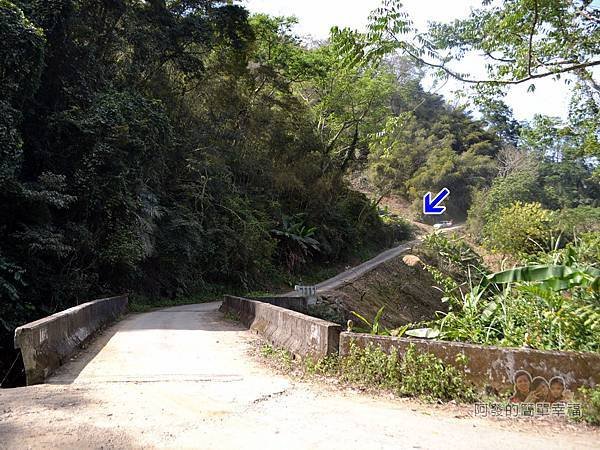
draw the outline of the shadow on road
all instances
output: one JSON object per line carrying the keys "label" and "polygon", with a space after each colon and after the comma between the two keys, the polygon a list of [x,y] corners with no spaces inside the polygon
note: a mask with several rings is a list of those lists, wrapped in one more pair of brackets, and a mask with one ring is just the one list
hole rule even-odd
{"label": "shadow on road", "polygon": [[[121,321],[95,334],[85,342],[83,346],[78,353],[72,355],[68,361],[64,361],[62,366],[57,369],[53,375],[46,380],[45,384],[69,384],[73,382],[89,362],[93,360],[96,355],[103,349],[110,340],[118,331],[123,321]],[[69,365],[69,370],[65,371],[65,365]]]}
{"label": "shadow on road", "polygon": [[[186,305],[157,310],[152,312],[131,314],[119,322],[109,327],[93,337],[79,353],[75,355],[46,380],[46,384],[70,384],[77,380],[86,367],[96,359],[95,364],[99,366],[110,362],[110,358],[120,358],[123,367],[128,366],[139,360],[146,362],[153,359],[157,361],[175,352],[179,353],[181,358],[195,357],[202,353],[203,342],[214,333],[238,333],[246,328],[238,322],[226,319],[218,310],[220,302],[206,304]],[[194,347],[195,342],[198,348],[191,353],[188,345]],[[155,367],[161,368],[160,361]],[[213,339],[219,340],[218,334]]]}

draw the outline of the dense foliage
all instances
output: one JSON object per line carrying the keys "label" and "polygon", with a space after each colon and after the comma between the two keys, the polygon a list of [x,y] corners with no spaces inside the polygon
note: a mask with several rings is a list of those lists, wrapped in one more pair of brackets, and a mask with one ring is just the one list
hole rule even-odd
{"label": "dense foliage", "polygon": [[[418,33],[397,0],[386,0],[370,17],[366,33],[333,27],[328,42],[303,41],[291,31],[296,19],[254,15],[229,0],[0,0],[0,219],[0,374],[5,365],[14,326],[100,295],[129,291],[144,297],[175,299],[215,285],[253,289],[302,271],[309,262],[340,262],[363,247],[381,248],[410,233],[408,225],[398,217],[379,217],[377,206],[382,197],[393,193],[409,201],[418,212],[423,194],[449,187],[452,196],[446,201],[448,218],[467,220],[475,241],[519,264],[559,264],[597,268],[600,195],[600,96],[591,68],[597,64],[599,15],[589,1],[573,0],[485,2],[467,18],[447,25],[432,24],[428,33]],[[486,302],[476,301],[480,292],[470,290],[469,308],[463,308],[465,285],[474,276],[479,283],[487,272],[480,257],[459,242],[430,242],[448,266],[457,307],[479,320],[489,342],[521,343],[525,321],[520,318],[498,331],[500,309],[479,309],[494,302],[525,314],[524,304],[531,301],[540,319],[540,336],[560,318],[567,324],[540,346],[591,349],[589,323],[596,323],[597,295],[590,286],[576,285],[571,292],[541,291],[527,282],[485,290]],[[568,120],[540,116],[520,124],[502,99],[501,86],[565,74],[573,89]],[[467,107],[448,105],[440,95],[423,90],[424,68],[434,68],[440,77],[454,77],[476,86],[477,120]],[[474,80],[451,65],[473,51],[486,54],[489,80]],[[345,176],[349,171],[365,171],[377,192],[375,201],[348,188]],[[464,336],[479,336],[470,324]]]}
{"label": "dense foliage", "polygon": [[414,202],[415,211],[422,209],[422,196],[429,191],[437,192],[446,186],[453,193],[446,204],[448,216],[463,220],[472,201],[471,196],[474,189],[486,187],[495,174],[496,166],[494,159],[500,148],[500,140],[495,134],[485,130],[483,122],[473,120],[463,108],[453,108],[445,104],[441,96],[425,92],[420,84],[421,79],[413,74],[401,74],[401,84],[392,97],[393,114],[388,118],[382,131],[375,136],[370,143],[369,168],[371,179],[381,195],[393,193]]}
{"label": "dense foliage", "polygon": [[[151,297],[173,297],[192,294],[210,284],[233,285],[248,289],[267,283],[277,272],[301,270],[305,261],[339,261],[366,245],[376,248],[392,244],[394,237],[362,194],[348,190],[343,171],[361,140],[371,108],[369,98],[379,86],[366,86],[352,106],[342,94],[352,90],[335,83],[339,91],[327,92],[335,61],[328,46],[310,52],[290,33],[289,20],[248,15],[246,10],[229,2],[206,0],[166,1],[0,0],[0,266],[0,373],[4,372],[14,326],[97,296],[127,291]],[[385,110],[384,97],[379,97],[378,112]],[[354,116],[356,106],[367,101],[361,112]],[[348,73],[346,84],[357,77]],[[311,91],[310,101],[301,93]]]}
{"label": "dense foliage", "polygon": [[444,294],[444,301],[449,302],[449,312],[428,325],[440,339],[463,341],[483,344],[518,347],[523,346],[541,349],[600,351],[600,268],[599,263],[600,235],[597,231],[583,234],[564,248],[547,251],[532,247],[519,248],[518,254],[523,266],[492,274],[481,264],[468,261],[457,267],[459,275],[447,269],[449,264],[455,268],[458,255],[456,240],[439,235],[426,240],[423,246],[430,251],[442,256],[434,267],[429,267]]}
{"label": "dense foliage", "polygon": [[[357,67],[403,67],[397,77],[403,82],[393,98],[394,114],[371,143],[370,168],[372,178],[382,194],[393,192],[416,202],[424,193],[446,187],[452,192],[447,206],[449,216],[461,220],[471,206],[470,222],[480,230],[489,214],[516,201],[540,202],[549,209],[574,208],[580,206],[598,206],[599,192],[598,172],[600,165],[600,91],[592,69],[598,65],[600,12],[591,2],[584,0],[555,0],[549,1],[513,0],[496,3],[485,1],[466,18],[447,23],[431,23],[428,32],[418,30],[398,0],[385,0],[370,16],[366,34],[338,31],[340,49],[348,64]],[[558,80],[562,77],[572,90],[568,121],[538,115],[529,123],[520,123],[513,118],[511,109],[502,100],[508,86],[528,82],[530,91],[535,91],[535,81],[546,77]],[[464,108],[449,108],[436,94],[422,92],[419,72],[416,68],[427,69],[442,80],[454,79],[473,89],[466,91],[481,114],[481,122],[470,120]],[[487,76],[477,77],[460,70],[462,59],[475,57],[487,71]]]}

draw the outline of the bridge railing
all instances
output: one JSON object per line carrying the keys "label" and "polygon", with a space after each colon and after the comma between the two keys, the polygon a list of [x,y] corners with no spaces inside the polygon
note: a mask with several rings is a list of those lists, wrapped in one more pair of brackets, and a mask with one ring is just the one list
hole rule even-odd
{"label": "bridge railing", "polygon": [[16,349],[20,349],[25,367],[27,385],[43,383],[47,377],[70,357],[82,343],[101,327],[118,319],[127,310],[128,300],[127,295],[101,299],[82,304],[19,327],[15,331],[14,344]]}
{"label": "bridge railing", "polygon": [[[220,311],[236,316],[245,326],[259,334],[275,346],[285,348],[294,354],[302,356],[311,356],[319,358],[338,352],[341,326],[337,324],[303,314],[296,308],[290,309],[290,304],[292,300],[264,302],[260,300],[255,300],[225,295]],[[295,297],[296,306],[307,303],[304,298]]]}

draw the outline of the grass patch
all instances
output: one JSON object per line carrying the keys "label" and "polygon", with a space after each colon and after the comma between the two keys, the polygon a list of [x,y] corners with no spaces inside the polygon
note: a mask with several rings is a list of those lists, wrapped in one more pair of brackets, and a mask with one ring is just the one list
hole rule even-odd
{"label": "grass patch", "polygon": [[416,396],[432,401],[447,401],[454,400],[467,403],[475,402],[479,398],[472,383],[466,380],[463,374],[467,359],[465,355],[458,355],[455,362],[462,370],[452,365],[446,364],[439,358],[430,353],[422,353],[417,351],[414,345],[410,345],[405,353],[399,370],[401,374],[400,392],[407,395]]}
{"label": "grass patch", "polygon": [[284,349],[274,347],[270,344],[263,344],[260,349],[260,355],[271,360],[275,364],[277,368],[287,373],[292,371],[294,367],[294,355],[290,352]]}
{"label": "grass patch", "polygon": [[[402,357],[392,348],[389,355],[378,346],[371,344],[362,349],[351,342],[349,354],[342,358],[340,376],[342,380],[368,388],[374,387],[392,391],[402,396],[416,397],[431,402],[443,402],[452,400],[463,403],[470,403],[475,401],[479,398],[474,387],[464,376],[462,371],[453,365],[444,363],[441,359],[430,353],[417,351],[414,345],[410,345]],[[464,367],[466,361],[463,359],[456,361],[459,367]]]}
{"label": "grass patch", "polygon": [[330,377],[338,376],[340,372],[340,368],[341,358],[336,354],[334,355],[329,355],[323,358],[315,360],[307,357],[303,362],[303,367],[307,374],[312,376],[316,375]]}
{"label": "grass patch", "polygon": [[[434,355],[417,351],[412,344],[401,358],[396,351],[387,353],[378,346],[370,344],[364,349],[351,342],[349,354],[345,356],[332,355],[316,360],[311,358],[295,359],[287,350],[277,349],[270,345],[263,345],[260,352],[262,356],[269,359],[278,368],[286,373],[305,377],[318,376],[338,379],[343,384],[369,390],[392,392],[399,396],[414,397],[430,402],[445,402],[453,400],[460,403],[472,403],[479,399],[476,389],[464,376],[459,368],[445,363]],[[457,365],[463,365],[467,362],[458,360]]]}

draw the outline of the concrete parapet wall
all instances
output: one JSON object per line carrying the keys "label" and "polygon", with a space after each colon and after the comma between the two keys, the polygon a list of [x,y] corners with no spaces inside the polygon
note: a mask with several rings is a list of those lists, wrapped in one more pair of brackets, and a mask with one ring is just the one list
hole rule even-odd
{"label": "concrete parapet wall", "polygon": [[68,359],[83,341],[102,326],[114,321],[121,315],[126,312],[128,301],[128,296],[121,296],[97,300],[76,306],[37,321],[18,327],[15,331],[14,344],[16,349],[20,349],[25,367],[27,383],[29,385],[42,383],[51,373]]}
{"label": "concrete parapet wall", "polygon": [[308,316],[302,313],[260,301],[230,296],[225,296],[220,311],[236,315],[244,325],[261,335],[275,346],[284,348],[296,355],[305,356],[321,357],[338,352],[341,327],[336,324]]}
{"label": "concrete parapet wall", "polygon": [[264,297],[248,297],[249,300],[252,300],[270,304],[291,310],[303,313],[306,313],[308,309],[308,301],[306,297],[298,296],[268,296]]}
{"label": "concrete parapet wall", "polygon": [[418,351],[432,353],[447,363],[454,365],[457,355],[463,354],[468,358],[466,377],[479,386],[489,386],[499,392],[504,392],[513,389],[513,378],[517,370],[526,370],[533,377],[544,377],[547,381],[556,376],[562,376],[568,388],[572,391],[583,385],[594,386],[600,383],[600,354],[579,352],[544,351],[525,348],[505,348],[464,343],[392,337],[343,332],[340,337],[340,355],[347,355],[352,341],[362,349],[370,343],[379,346],[386,352],[396,351],[402,356],[410,344],[414,344]]}

